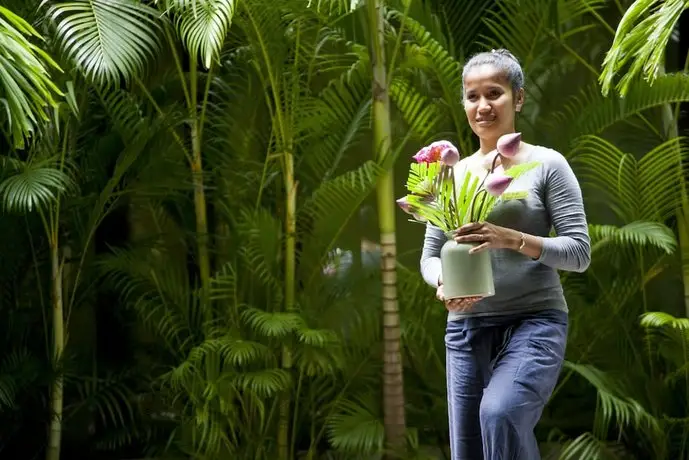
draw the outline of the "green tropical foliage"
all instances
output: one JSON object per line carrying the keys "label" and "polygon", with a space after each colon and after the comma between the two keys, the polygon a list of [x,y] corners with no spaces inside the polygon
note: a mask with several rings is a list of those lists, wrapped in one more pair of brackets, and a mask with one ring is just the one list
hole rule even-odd
{"label": "green tropical foliage", "polygon": [[[506,46],[523,62],[527,75],[527,101],[518,123],[525,140],[558,149],[568,158],[582,185],[593,246],[589,271],[561,275],[571,315],[567,359],[560,380],[536,430],[545,459],[676,459],[688,456],[689,385],[684,275],[689,269],[684,218],[687,153],[685,117],[667,114],[668,106],[689,101],[688,74],[660,72],[649,82],[635,76],[653,75],[683,2],[543,0],[383,2],[382,43],[389,97],[390,144],[384,157],[377,156],[374,132],[372,37],[366,2],[330,0],[66,1],[6,4],[0,12],[0,99],[4,102],[1,158],[0,320],[0,457],[14,458],[369,459],[383,456],[422,459],[449,458],[444,369],[445,313],[419,275],[417,267],[423,228],[395,215],[396,251],[380,250],[375,191],[383,177],[403,177],[412,153],[431,140],[449,139],[466,155],[476,147],[461,104],[461,63],[475,51]],[[406,426],[404,452],[389,450],[390,423],[383,411],[385,328],[400,332]],[[384,321],[380,262],[394,259],[400,324]],[[394,180],[395,197],[402,195],[405,183]]]}

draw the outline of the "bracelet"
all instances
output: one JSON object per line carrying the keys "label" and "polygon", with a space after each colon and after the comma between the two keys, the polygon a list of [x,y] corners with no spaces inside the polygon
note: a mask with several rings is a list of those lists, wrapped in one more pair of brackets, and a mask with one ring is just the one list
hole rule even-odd
{"label": "bracelet", "polygon": [[521,243],[518,249],[519,252],[521,252],[523,248],[524,248],[526,243],[525,236],[523,232],[520,232],[520,237]]}

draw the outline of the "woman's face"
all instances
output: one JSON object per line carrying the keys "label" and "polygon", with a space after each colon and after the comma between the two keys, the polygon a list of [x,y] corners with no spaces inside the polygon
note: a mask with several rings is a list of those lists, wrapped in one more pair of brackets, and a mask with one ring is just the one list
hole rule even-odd
{"label": "woman's face", "polygon": [[464,80],[464,105],[466,114],[471,127],[475,134],[482,139],[496,139],[507,132],[514,132],[515,112],[520,111],[523,103],[523,89],[519,90],[515,98],[510,84],[502,73],[492,65],[482,65],[474,68],[468,72]]}

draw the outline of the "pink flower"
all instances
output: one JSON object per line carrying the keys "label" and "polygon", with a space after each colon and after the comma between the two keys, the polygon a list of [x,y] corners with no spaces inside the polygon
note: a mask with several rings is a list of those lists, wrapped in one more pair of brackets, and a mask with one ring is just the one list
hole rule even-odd
{"label": "pink flower", "polygon": [[445,165],[452,166],[459,161],[459,151],[451,142],[444,140],[434,142],[418,151],[413,157],[418,163],[434,163],[440,161]]}
{"label": "pink flower", "polygon": [[453,167],[459,160],[459,153],[457,149],[453,146],[445,148],[441,151],[440,161],[447,166]]}
{"label": "pink flower", "polygon": [[429,163],[428,156],[430,149],[428,145],[417,152],[413,157],[413,159],[417,161],[417,163],[423,163],[421,162]]}
{"label": "pink flower", "polygon": [[442,140],[431,143],[429,147],[430,147],[432,157],[435,158],[437,157],[442,163],[448,166],[454,166],[459,160],[459,152],[457,148],[450,142],[445,140]]}
{"label": "pink flower", "polygon": [[508,158],[514,157],[517,153],[521,142],[521,133],[509,133],[511,134],[506,134],[500,137],[497,142],[497,149],[500,154],[501,155]]}
{"label": "pink flower", "polygon": [[486,178],[485,185],[487,192],[496,197],[502,195],[509,186],[513,180],[513,178],[501,173],[492,173]]}
{"label": "pink flower", "polygon": [[406,196],[397,200],[396,201],[396,202],[401,209],[405,212],[409,214],[412,214],[412,207],[410,203],[407,200]]}

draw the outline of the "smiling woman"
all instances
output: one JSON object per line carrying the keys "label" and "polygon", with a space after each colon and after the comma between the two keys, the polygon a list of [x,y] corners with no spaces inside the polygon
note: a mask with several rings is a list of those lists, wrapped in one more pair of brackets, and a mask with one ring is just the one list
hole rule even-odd
{"label": "smiling woman", "polygon": [[[585,271],[590,261],[590,241],[579,184],[565,158],[552,149],[523,142],[515,131],[515,117],[524,103],[523,73],[517,59],[507,50],[495,50],[473,56],[463,68],[463,102],[468,122],[480,141],[480,149],[457,164],[455,181],[461,183],[466,175],[482,176],[500,160],[500,169],[506,171],[515,166],[534,161],[540,164],[506,185],[509,198],[502,198],[483,222],[467,223],[455,232],[455,242],[477,244],[472,253],[490,250],[495,294],[481,299],[472,298],[444,299],[440,251],[447,239],[442,230],[428,223],[421,260],[421,271],[426,282],[437,289],[437,297],[444,302],[449,312],[446,337],[447,387],[452,459],[502,459],[537,460],[540,456],[533,430],[558,378],[563,363],[568,324],[567,306],[557,270]],[[511,145],[508,154],[497,146],[500,138]],[[557,237],[549,237],[551,228],[555,229]]]}

